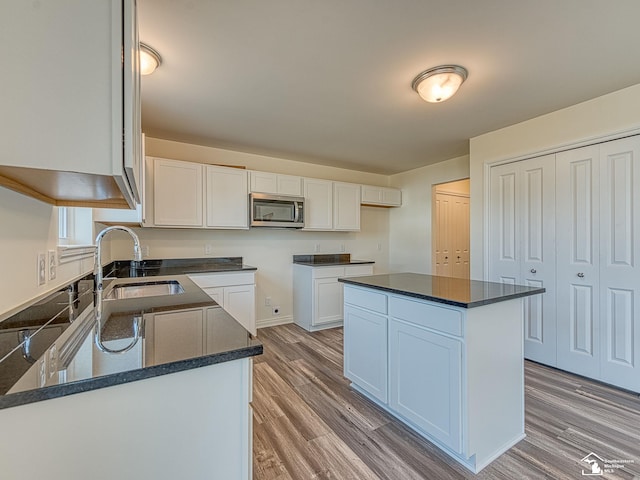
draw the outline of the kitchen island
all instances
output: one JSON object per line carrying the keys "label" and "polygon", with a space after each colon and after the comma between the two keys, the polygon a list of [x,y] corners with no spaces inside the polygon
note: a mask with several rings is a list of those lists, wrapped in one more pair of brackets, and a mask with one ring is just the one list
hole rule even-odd
{"label": "kitchen island", "polygon": [[352,383],[352,387],[385,409],[474,473],[478,472],[524,437],[523,302],[527,296],[544,293],[545,289],[409,273],[392,274],[339,279],[344,285],[344,374]]}
{"label": "kitchen island", "polygon": [[[97,319],[94,311],[92,280],[89,276],[37,303],[25,312],[4,321],[1,325],[28,331],[31,338],[3,357],[0,366],[4,378],[11,378],[10,370],[18,368],[20,358],[28,358],[32,366],[0,391],[0,453],[1,477],[19,480],[37,478],[100,479],[251,478],[252,425],[251,420],[252,357],[262,353],[262,344],[184,274],[147,278],[113,279],[105,289],[102,314]],[[42,353],[35,347],[51,324],[62,332]],[[45,311],[47,319],[57,308],[58,312],[40,327],[30,326],[38,312]],[[141,287],[152,295],[125,297],[140,293]]]}

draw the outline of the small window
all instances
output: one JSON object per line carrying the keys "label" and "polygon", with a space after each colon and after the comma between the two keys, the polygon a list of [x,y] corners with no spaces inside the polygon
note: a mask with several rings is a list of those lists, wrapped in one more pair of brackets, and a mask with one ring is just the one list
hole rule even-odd
{"label": "small window", "polygon": [[62,263],[91,256],[95,250],[93,246],[93,232],[92,209],[79,207],[58,207],[58,239],[59,261]]}

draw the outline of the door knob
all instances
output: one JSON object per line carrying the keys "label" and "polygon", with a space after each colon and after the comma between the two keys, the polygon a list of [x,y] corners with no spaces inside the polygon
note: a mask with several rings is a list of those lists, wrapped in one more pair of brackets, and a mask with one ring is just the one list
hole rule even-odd
{"label": "door knob", "polygon": [[530,273],[534,274],[538,271],[536,269],[532,268],[530,271]]}
{"label": "door knob", "polygon": [[584,278],[584,273],[580,272],[581,273],[577,273],[577,276],[580,278]]}

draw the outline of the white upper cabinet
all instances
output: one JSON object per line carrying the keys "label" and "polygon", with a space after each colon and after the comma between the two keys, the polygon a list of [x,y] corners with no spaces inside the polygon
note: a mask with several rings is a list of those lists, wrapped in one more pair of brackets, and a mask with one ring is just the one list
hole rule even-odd
{"label": "white upper cabinet", "polygon": [[258,171],[249,171],[250,185],[250,192],[268,193],[282,195],[302,196],[302,178],[298,176],[294,176]]}
{"label": "white upper cabinet", "polygon": [[158,226],[179,227],[203,227],[203,165],[196,163],[175,160],[156,158],[153,164],[153,200],[154,224]]}
{"label": "white upper cabinet", "polygon": [[0,171],[0,184],[50,203],[62,205],[133,208],[138,197],[137,188],[141,155],[139,82],[136,7],[136,0],[125,0],[42,2],[35,9],[33,2],[11,0],[3,2],[0,18],[0,38],[4,44],[12,47],[3,49],[2,112],[0,123],[3,138]]}
{"label": "white upper cabinet", "polygon": [[340,182],[334,182],[333,189],[334,196],[333,206],[334,210],[333,215],[333,222],[334,230],[347,231],[360,231],[360,185]]}
{"label": "white upper cabinet", "polygon": [[328,180],[303,178],[305,205],[305,230],[333,230],[333,182]]}
{"label": "white upper cabinet", "polygon": [[360,185],[319,179],[303,178],[305,205],[305,230],[342,231],[360,231]]}
{"label": "white upper cabinet", "polygon": [[401,190],[393,188],[367,185],[362,185],[361,194],[361,204],[373,206],[386,206],[390,207],[395,206],[401,206],[402,200]]}
{"label": "white upper cabinet", "polygon": [[248,206],[247,171],[243,169],[206,165],[206,226],[210,228],[239,229],[248,228]]}

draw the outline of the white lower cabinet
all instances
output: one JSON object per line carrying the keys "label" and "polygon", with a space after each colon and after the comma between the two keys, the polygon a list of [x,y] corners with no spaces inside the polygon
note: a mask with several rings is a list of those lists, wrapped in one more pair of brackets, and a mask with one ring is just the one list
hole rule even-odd
{"label": "white lower cabinet", "polygon": [[337,278],[367,275],[373,274],[373,264],[366,264],[331,266],[313,266],[293,264],[293,300],[294,322],[306,330],[311,331],[342,326],[343,322],[343,287]]}
{"label": "white lower cabinet", "polygon": [[256,322],[255,295],[255,271],[247,272],[230,272],[195,274],[189,275],[189,278],[241,324],[248,331],[253,335],[257,335]]}
{"label": "white lower cabinet", "polygon": [[204,313],[202,308],[198,308],[176,312],[147,314],[144,318],[145,327],[144,353],[146,365],[153,365],[165,363],[201,356],[205,347],[203,343],[205,328]]}
{"label": "white lower cabinet", "polygon": [[468,309],[350,284],[344,284],[344,375],[352,382],[352,386],[466,467],[476,473],[524,437],[524,387],[522,329],[523,303],[519,298]]}
{"label": "white lower cabinet", "polygon": [[390,394],[389,405],[425,432],[456,452],[462,453],[461,436],[461,425],[462,407],[461,396],[462,374],[462,342],[403,321],[391,319],[389,323],[389,360]]}
{"label": "white lower cabinet", "polygon": [[387,335],[387,318],[378,314],[346,304],[344,308],[344,375],[379,400],[386,403],[388,399]]}

